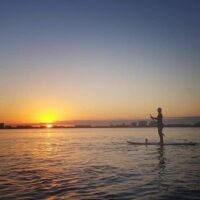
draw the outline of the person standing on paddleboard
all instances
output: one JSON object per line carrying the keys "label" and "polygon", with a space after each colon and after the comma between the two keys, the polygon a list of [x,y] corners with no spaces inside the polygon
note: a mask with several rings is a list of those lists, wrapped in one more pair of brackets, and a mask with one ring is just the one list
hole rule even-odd
{"label": "person standing on paddleboard", "polygon": [[160,139],[160,144],[163,145],[164,143],[163,137],[164,135],[162,132],[164,126],[163,121],[162,109],[159,107],[157,110],[158,114],[157,117],[154,117],[150,114],[151,119],[156,120],[157,120],[157,124],[158,132]]}

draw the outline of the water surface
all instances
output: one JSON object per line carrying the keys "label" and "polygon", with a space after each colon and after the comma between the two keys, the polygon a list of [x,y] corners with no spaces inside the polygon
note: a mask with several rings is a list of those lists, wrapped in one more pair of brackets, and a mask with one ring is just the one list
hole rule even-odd
{"label": "water surface", "polygon": [[[143,200],[150,199],[199,199],[200,195],[200,145],[192,146],[164,146],[163,148],[159,146],[136,146],[127,144],[126,140],[137,141],[143,141],[147,138],[153,142],[158,140],[156,129],[152,128],[129,128],[124,129],[67,129],[13,130],[0,130],[0,199],[68,199],[72,200],[83,199],[131,199],[139,199]],[[166,135],[165,141],[169,142],[200,142],[200,128],[166,128],[164,131]]]}

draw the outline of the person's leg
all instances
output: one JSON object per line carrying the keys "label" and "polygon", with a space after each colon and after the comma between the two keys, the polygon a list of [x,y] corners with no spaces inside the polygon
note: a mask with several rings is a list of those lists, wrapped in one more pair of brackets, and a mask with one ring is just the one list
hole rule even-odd
{"label": "person's leg", "polygon": [[162,128],[163,129],[162,127],[158,127],[158,132],[160,139],[160,144],[163,144],[164,143],[163,138]]}

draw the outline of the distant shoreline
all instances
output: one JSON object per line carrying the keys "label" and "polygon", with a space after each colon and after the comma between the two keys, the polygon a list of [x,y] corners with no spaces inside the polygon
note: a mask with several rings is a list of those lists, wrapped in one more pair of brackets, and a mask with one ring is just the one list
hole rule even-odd
{"label": "distant shoreline", "polygon": [[[28,127],[24,126],[26,127],[8,127],[0,128],[0,130],[18,129],[93,129],[98,128],[119,129],[134,128],[132,129],[147,128],[158,128],[155,126],[135,126],[137,127],[131,126],[80,126],[76,127],[76,126],[67,127],[61,126],[57,126],[49,128],[45,127],[46,126],[42,127]],[[200,125],[196,126],[198,125],[167,125],[163,127],[166,128],[200,128]]]}

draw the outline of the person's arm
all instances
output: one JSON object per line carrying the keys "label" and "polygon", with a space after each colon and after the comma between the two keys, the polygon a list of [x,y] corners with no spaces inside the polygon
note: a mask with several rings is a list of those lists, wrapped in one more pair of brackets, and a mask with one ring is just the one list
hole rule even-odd
{"label": "person's arm", "polygon": [[156,120],[159,118],[155,117],[154,117],[150,114],[151,119]]}

